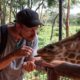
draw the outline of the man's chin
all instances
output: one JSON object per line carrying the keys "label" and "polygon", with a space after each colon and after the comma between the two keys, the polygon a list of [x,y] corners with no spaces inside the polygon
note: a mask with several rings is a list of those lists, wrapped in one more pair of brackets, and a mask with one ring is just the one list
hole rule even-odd
{"label": "man's chin", "polygon": [[34,38],[29,38],[26,40],[30,41],[34,40]]}

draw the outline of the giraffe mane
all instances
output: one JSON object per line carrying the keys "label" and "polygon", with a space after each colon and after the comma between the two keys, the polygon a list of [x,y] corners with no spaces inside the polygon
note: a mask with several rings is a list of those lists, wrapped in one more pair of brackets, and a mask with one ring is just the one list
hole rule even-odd
{"label": "giraffe mane", "polygon": [[51,43],[54,45],[58,45],[63,44],[67,42],[77,40],[75,39],[80,39],[80,31],[75,34],[62,40],[55,43]]}

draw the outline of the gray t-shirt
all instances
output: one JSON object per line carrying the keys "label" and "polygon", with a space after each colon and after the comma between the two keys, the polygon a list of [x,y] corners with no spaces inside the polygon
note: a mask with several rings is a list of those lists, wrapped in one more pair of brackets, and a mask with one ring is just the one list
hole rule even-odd
{"label": "gray t-shirt", "polygon": [[[23,76],[22,65],[24,61],[25,57],[21,57],[23,58],[17,59],[15,60],[10,63],[5,69],[1,70],[0,71],[0,80],[23,80]],[[18,43],[16,43],[13,39],[9,33],[8,36],[7,40],[8,38],[7,43],[7,48],[6,46],[4,53],[0,56],[0,60],[1,59],[15,50],[17,44],[18,45]],[[34,51],[32,51],[36,53],[35,50],[36,50],[38,45],[37,40],[38,42],[38,38],[37,35],[32,43],[29,42],[29,46],[31,46],[32,47]],[[26,41],[24,40],[22,44],[22,45],[26,45]],[[0,33],[0,37],[1,37],[1,31]],[[2,38],[0,38],[0,39],[1,39]],[[28,45],[28,42],[27,43]]]}

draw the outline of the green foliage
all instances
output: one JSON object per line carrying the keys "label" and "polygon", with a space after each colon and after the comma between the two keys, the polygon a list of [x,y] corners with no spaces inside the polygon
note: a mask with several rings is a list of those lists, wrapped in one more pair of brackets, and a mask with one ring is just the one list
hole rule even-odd
{"label": "green foliage", "polygon": [[80,3],[80,0],[71,0],[72,5],[73,4]]}
{"label": "green foliage", "polygon": [[47,80],[47,74],[42,71],[38,71],[34,70],[33,72],[27,73],[27,71],[24,75],[24,80]]}
{"label": "green foliage", "polygon": [[51,6],[55,6],[57,2],[57,0],[47,0],[49,8]]}
{"label": "green foliage", "polygon": [[[74,17],[70,18],[70,24],[76,25],[80,25],[80,17],[76,18],[72,18]],[[80,14],[79,13],[79,15],[80,15]]]}
{"label": "green foliage", "polygon": [[[39,44],[40,46],[38,47],[41,47],[49,42],[50,37],[51,27],[50,25],[46,25],[48,26],[43,26],[39,31],[38,36],[39,34]],[[46,38],[46,36],[47,36],[47,37]]]}
{"label": "green foliage", "polygon": [[[48,26],[43,26],[41,30],[40,29],[38,36],[39,34],[39,48],[45,46],[43,45],[49,44],[49,43],[58,41],[59,35],[59,27],[55,26],[54,29],[54,31],[52,41],[50,41],[51,30],[51,28],[52,30],[51,25],[46,25]],[[80,31],[80,26],[76,26],[70,25],[69,29],[69,33],[70,37],[71,35],[76,33],[76,32]],[[64,39],[66,36],[66,31],[64,27],[62,29],[62,38]]]}

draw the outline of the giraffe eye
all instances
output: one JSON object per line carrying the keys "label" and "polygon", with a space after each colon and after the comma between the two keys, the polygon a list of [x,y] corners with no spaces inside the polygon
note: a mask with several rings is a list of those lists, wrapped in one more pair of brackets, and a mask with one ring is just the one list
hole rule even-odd
{"label": "giraffe eye", "polygon": [[51,53],[55,52],[51,49],[47,49],[46,52]]}
{"label": "giraffe eye", "polygon": [[47,48],[47,52],[50,52],[49,48],[48,50]]}

